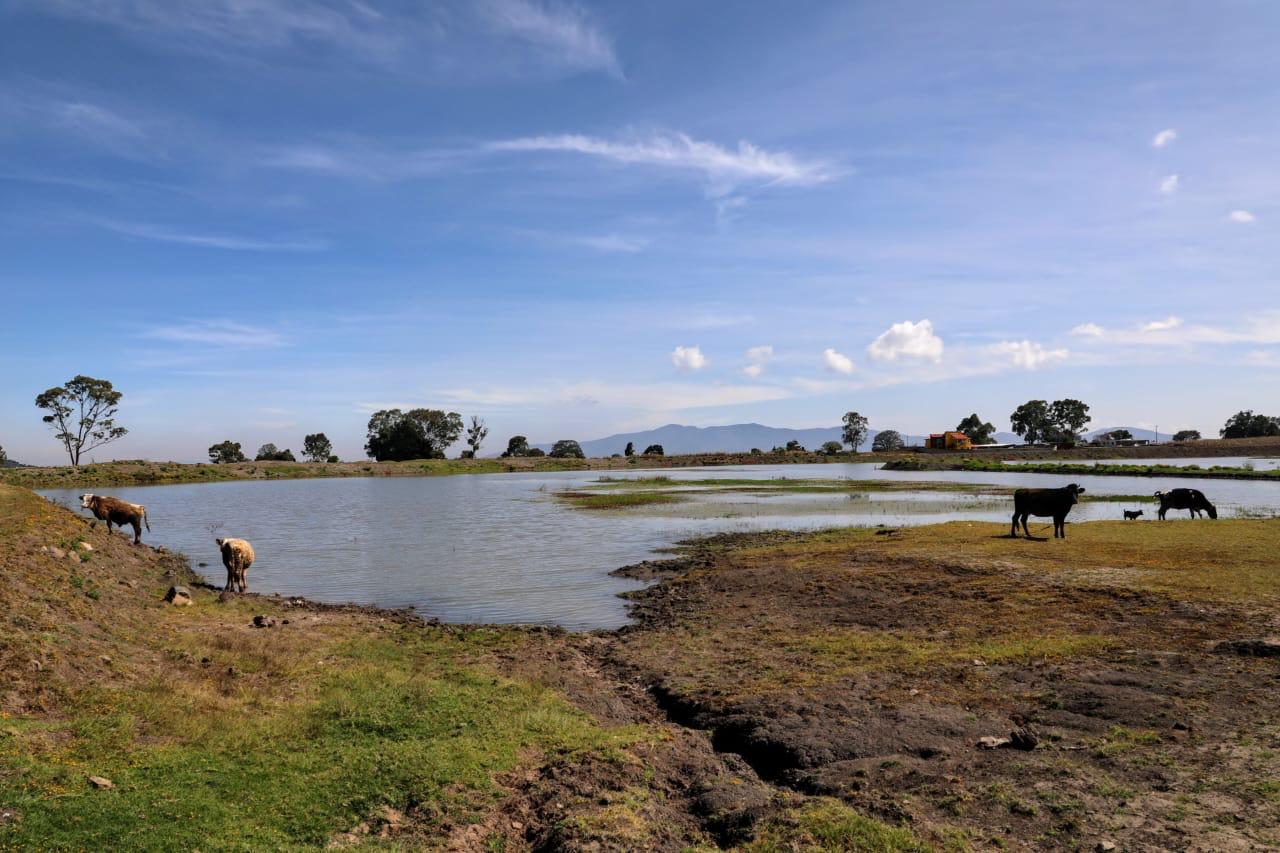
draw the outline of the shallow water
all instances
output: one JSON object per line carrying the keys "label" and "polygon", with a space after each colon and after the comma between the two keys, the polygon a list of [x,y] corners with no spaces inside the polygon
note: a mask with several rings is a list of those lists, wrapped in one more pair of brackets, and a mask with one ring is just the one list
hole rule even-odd
{"label": "shallow water", "polygon": [[[559,624],[571,629],[613,628],[626,623],[625,603],[616,595],[639,584],[608,576],[611,569],[651,557],[680,539],[716,532],[782,528],[795,529],[881,524],[899,526],[957,520],[1009,521],[1007,497],[921,490],[751,495],[717,492],[682,503],[619,511],[582,511],[555,499],[552,492],[597,484],[600,471],[433,477],[390,477],[236,482],[119,488],[103,491],[147,506],[154,530],[144,540],[184,552],[217,584],[225,578],[213,538],[234,535],[252,540],[259,558],[249,573],[251,589],[336,602],[352,601],[391,607],[414,606],[422,615],[450,621]],[[735,478],[844,479],[1047,486],[1064,485],[1062,475],[935,471],[888,473],[871,463],[678,469],[660,472],[674,481]],[[1280,512],[1280,482],[1077,476],[1072,478],[1095,494],[1144,494],[1176,486],[1201,488],[1224,515]],[[1154,501],[1082,503],[1072,514],[1073,521],[1121,517],[1122,508],[1142,508],[1154,517]],[[79,511],[77,490],[47,490],[41,493]],[[608,474],[613,478],[655,476],[651,470]]]}
{"label": "shallow water", "polygon": [[[1102,459],[1074,460],[1060,464],[1091,465],[1163,465],[1177,467],[1197,466],[1203,468],[1208,468],[1216,466],[1237,468],[1242,467],[1251,467],[1255,470],[1264,471],[1280,469],[1280,457],[1242,457],[1193,457]],[[1054,460],[1005,459],[1005,464],[1018,465],[1059,464]]]}

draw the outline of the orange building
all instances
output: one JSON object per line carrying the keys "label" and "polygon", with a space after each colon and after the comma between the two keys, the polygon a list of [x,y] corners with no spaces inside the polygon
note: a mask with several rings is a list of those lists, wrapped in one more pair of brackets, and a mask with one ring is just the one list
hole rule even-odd
{"label": "orange building", "polygon": [[972,450],[972,443],[970,439],[965,433],[956,431],[949,431],[938,434],[930,434],[926,446],[930,449],[959,450]]}

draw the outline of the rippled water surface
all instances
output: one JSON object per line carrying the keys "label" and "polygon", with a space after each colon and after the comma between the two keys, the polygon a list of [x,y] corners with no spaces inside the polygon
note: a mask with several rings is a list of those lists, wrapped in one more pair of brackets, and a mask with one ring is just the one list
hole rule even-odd
{"label": "rippled water surface", "polygon": [[[608,576],[611,569],[648,558],[682,538],[714,532],[778,528],[805,529],[835,525],[909,525],[957,519],[1008,521],[1010,509],[1007,497],[921,490],[822,494],[716,495],[681,503],[621,511],[582,511],[553,498],[554,491],[595,485],[601,471],[409,478],[391,477],[237,482],[121,488],[100,490],[147,506],[154,530],[144,540],[184,552],[217,584],[225,579],[213,538],[236,535],[253,541],[259,559],[250,572],[250,588],[335,602],[352,601],[393,607],[412,606],[424,615],[449,621],[558,624],[573,629],[613,628],[626,622],[624,602],[616,595],[638,584]],[[676,469],[657,472],[674,480],[812,478],[1046,486],[1063,485],[1062,475],[965,472],[886,472],[869,463]],[[1280,513],[1280,482],[1082,476],[1070,477],[1097,494],[1148,495],[1157,489],[1183,485],[1204,490],[1224,515]],[[1084,503],[1072,512],[1073,521],[1120,517],[1122,508],[1144,508],[1154,516],[1152,501]],[[46,490],[44,495],[78,509],[77,490]],[[653,476],[654,471],[607,472],[610,477]]]}

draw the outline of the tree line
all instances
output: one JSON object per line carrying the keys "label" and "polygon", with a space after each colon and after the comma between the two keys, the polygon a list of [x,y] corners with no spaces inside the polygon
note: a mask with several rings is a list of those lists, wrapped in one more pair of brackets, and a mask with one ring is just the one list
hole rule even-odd
{"label": "tree line", "polygon": [[[447,450],[465,434],[468,447],[460,456],[475,459],[490,431],[483,419],[473,415],[466,424],[459,413],[424,408],[406,410],[390,409],[377,411],[368,419],[365,454],[378,461],[444,458]],[[79,374],[61,386],[50,388],[35,397],[35,406],[43,411],[42,419],[68,454],[70,463],[77,467],[86,453],[124,437],[129,430],[115,421],[123,395],[110,381]],[[1029,443],[1076,444],[1090,420],[1088,405],[1077,399],[1067,398],[1053,401],[1031,400],[1017,407],[1010,417],[1013,432]],[[1280,418],[1242,410],[1228,418],[1218,435],[1230,439],[1280,436]],[[527,436],[512,436],[502,457],[586,458],[578,441],[567,439],[557,440],[548,454],[528,444]],[[829,454],[842,452],[845,444],[856,454],[869,436],[868,418],[852,410],[842,417],[841,442],[827,441],[820,450]],[[329,439],[321,432],[304,436],[301,457],[310,462],[338,462]],[[964,433],[975,444],[990,444],[996,428],[974,413],[961,420],[955,430]],[[248,462],[240,443],[226,440],[208,448],[209,461],[216,463]],[[874,437],[871,450],[881,452],[901,449],[906,442],[896,430],[883,430]],[[254,461],[297,461],[291,449],[268,443],[259,448]],[[1173,441],[1200,440],[1197,430],[1182,430],[1174,434]],[[647,456],[664,456],[663,446],[653,443],[642,452]],[[804,450],[795,440],[777,452]],[[621,455],[634,458],[635,446],[629,441]],[[1126,431],[1116,431],[1112,438],[1131,438]],[[6,460],[0,447],[0,465]]]}

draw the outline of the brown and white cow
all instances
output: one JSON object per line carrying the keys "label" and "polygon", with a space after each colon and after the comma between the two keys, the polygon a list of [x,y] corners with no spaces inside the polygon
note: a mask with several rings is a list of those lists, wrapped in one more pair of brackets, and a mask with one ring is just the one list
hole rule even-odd
{"label": "brown and white cow", "polygon": [[143,525],[150,532],[149,522],[145,506],[128,502],[114,497],[85,494],[80,496],[82,508],[89,509],[97,519],[105,521],[110,534],[113,524],[123,527],[130,524],[133,528],[135,533],[134,544],[141,544],[141,532]]}
{"label": "brown and white cow", "polygon": [[255,559],[254,549],[247,540],[236,538],[219,538],[215,540],[220,549],[223,563],[227,570],[227,579],[224,591],[247,592],[247,571]]}

